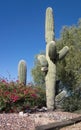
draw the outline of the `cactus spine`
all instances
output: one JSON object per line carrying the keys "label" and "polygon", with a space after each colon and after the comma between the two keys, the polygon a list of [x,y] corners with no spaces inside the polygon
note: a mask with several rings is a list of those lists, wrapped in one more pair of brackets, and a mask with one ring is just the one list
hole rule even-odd
{"label": "cactus spine", "polygon": [[26,62],[24,60],[20,60],[18,66],[18,77],[19,83],[23,83],[25,86],[26,84],[27,71]]}
{"label": "cactus spine", "polygon": [[[53,11],[51,7],[48,7],[46,10],[45,28],[45,32],[46,48],[46,56],[44,57],[39,55],[38,58],[38,59],[40,62],[42,67],[41,70],[45,72],[46,71],[45,81],[46,85],[46,100],[47,100],[46,102],[48,110],[54,110],[55,108],[55,94],[56,78],[56,64],[58,60],[60,60],[65,57],[69,49],[66,45],[60,52],[57,52],[56,44],[55,39],[54,28],[54,24]],[[44,60],[46,64],[42,63],[43,60],[44,63]],[[42,60],[41,60],[41,56],[44,59]],[[42,64],[44,65],[46,66],[42,66]]]}

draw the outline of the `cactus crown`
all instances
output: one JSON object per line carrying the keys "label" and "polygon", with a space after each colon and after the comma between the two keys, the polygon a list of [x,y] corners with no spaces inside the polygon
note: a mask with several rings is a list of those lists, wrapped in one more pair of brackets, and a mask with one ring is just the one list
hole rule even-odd
{"label": "cactus crown", "polygon": [[54,30],[54,24],[53,15],[53,11],[51,7],[49,7],[46,9],[46,13],[45,24],[45,37],[46,43],[49,43],[50,41],[54,41],[55,37]]}

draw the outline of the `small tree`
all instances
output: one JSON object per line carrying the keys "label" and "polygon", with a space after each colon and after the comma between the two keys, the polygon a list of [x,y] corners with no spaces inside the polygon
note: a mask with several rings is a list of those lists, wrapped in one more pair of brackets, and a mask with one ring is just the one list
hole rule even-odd
{"label": "small tree", "polygon": [[[31,71],[31,72],[33,79],[35,85],[40,87],[45,88],[45,78],[44,80],[45,74],[41,71],[41,67],[40,63],[37,58],[38,54],[37,56],[35,56],[34,66]],[[41,53],[42,53],[42,52],[41,51]]]}
{"label": "small tree", "polygon": [[65,28],[64,26],[61,34],[61,37],[57,43],[58,45],[58,51],[62,46],[67,45],[68,45],[70,49],[68,50],[70,50],[69,53],[66,58],[62,60],[61,63],[56,64],[58,65],[57,70],[58,74],[58,78],[62,81],[65,87],[72,91],[74,91],[80,87],[81,87],[81,20],[79,20],[78,24],[74,26],[67,27],[67,25]]}
{"label": "small tree", "polygon": [[62,105],[63,109],[67,111],[72,111],[70,112],[81,109],[81,100],[80,102],[81,96],[81,19],[79,20],[77,25],[74,25],[69,27],[67,26],[63,27],[62,33],[61,34],[61,38],[57,41],[58,47],[58,51],[62,46],[67,45],[68,45],[70,49],[68,50],[70,50],[68,55],[65,59],[60,62],[62,63],[58,63],[57,66],[58,66],[57,69],[58,77],[61,81],[65,87],[70,93],[70,96],[64,100]]}

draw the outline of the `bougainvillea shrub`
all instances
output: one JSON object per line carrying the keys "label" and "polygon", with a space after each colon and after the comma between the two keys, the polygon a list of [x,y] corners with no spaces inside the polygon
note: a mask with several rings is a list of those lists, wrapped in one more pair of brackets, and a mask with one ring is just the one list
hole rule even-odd
{"label": "bougainvillea shrub", "polygon": [[13,82],[9,82],[6,80],[0,79],[0,113],[7,112],[5,113],[9,112],[10,113],[15,112],[19,112],[23,110],[25,110],[29,108],[34,108],[35,106],[40,107],[45,106],[46,104],[45,93],[45,89],[39,87],[31,86],[33,85],[29,86],[28,85],[26,86],[22,85],[24,84],[20,84],[19,85],[18,80],[15,82],[11,81]]}

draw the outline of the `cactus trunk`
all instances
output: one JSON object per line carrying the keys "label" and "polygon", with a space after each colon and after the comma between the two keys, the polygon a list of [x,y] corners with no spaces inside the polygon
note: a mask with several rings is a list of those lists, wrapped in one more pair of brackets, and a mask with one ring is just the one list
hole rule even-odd
{"label": "cactus trunk", "polygon": [[54,110],[55,106],[54,101],[55,103],[54,99],[55,101],[55,92],[56,78],[56,65],[54,64],[50,61],[49,62],[49,68],[47,74],[45,78],[46,86],[46,94],[47,104],[46,102],[48,110]]}
{"label": "cactus trunk", "polygon": [[46,86],[46,98],[47,102],[46,102],[48,110],[54,110],[55,106],[55,93],[56,79],[56,63],[55,65],[53,59],[55,55],[56,58],[56,48],[54,40],[54,26],[53,13],[52,8],[47,8],[46,13],[46,21],[44,22],[46,22],[45,26],[46,24],[45,28],[45,32],[46,46],[46,58],[48,62],[48,66],[49,68],[45,78]]}

